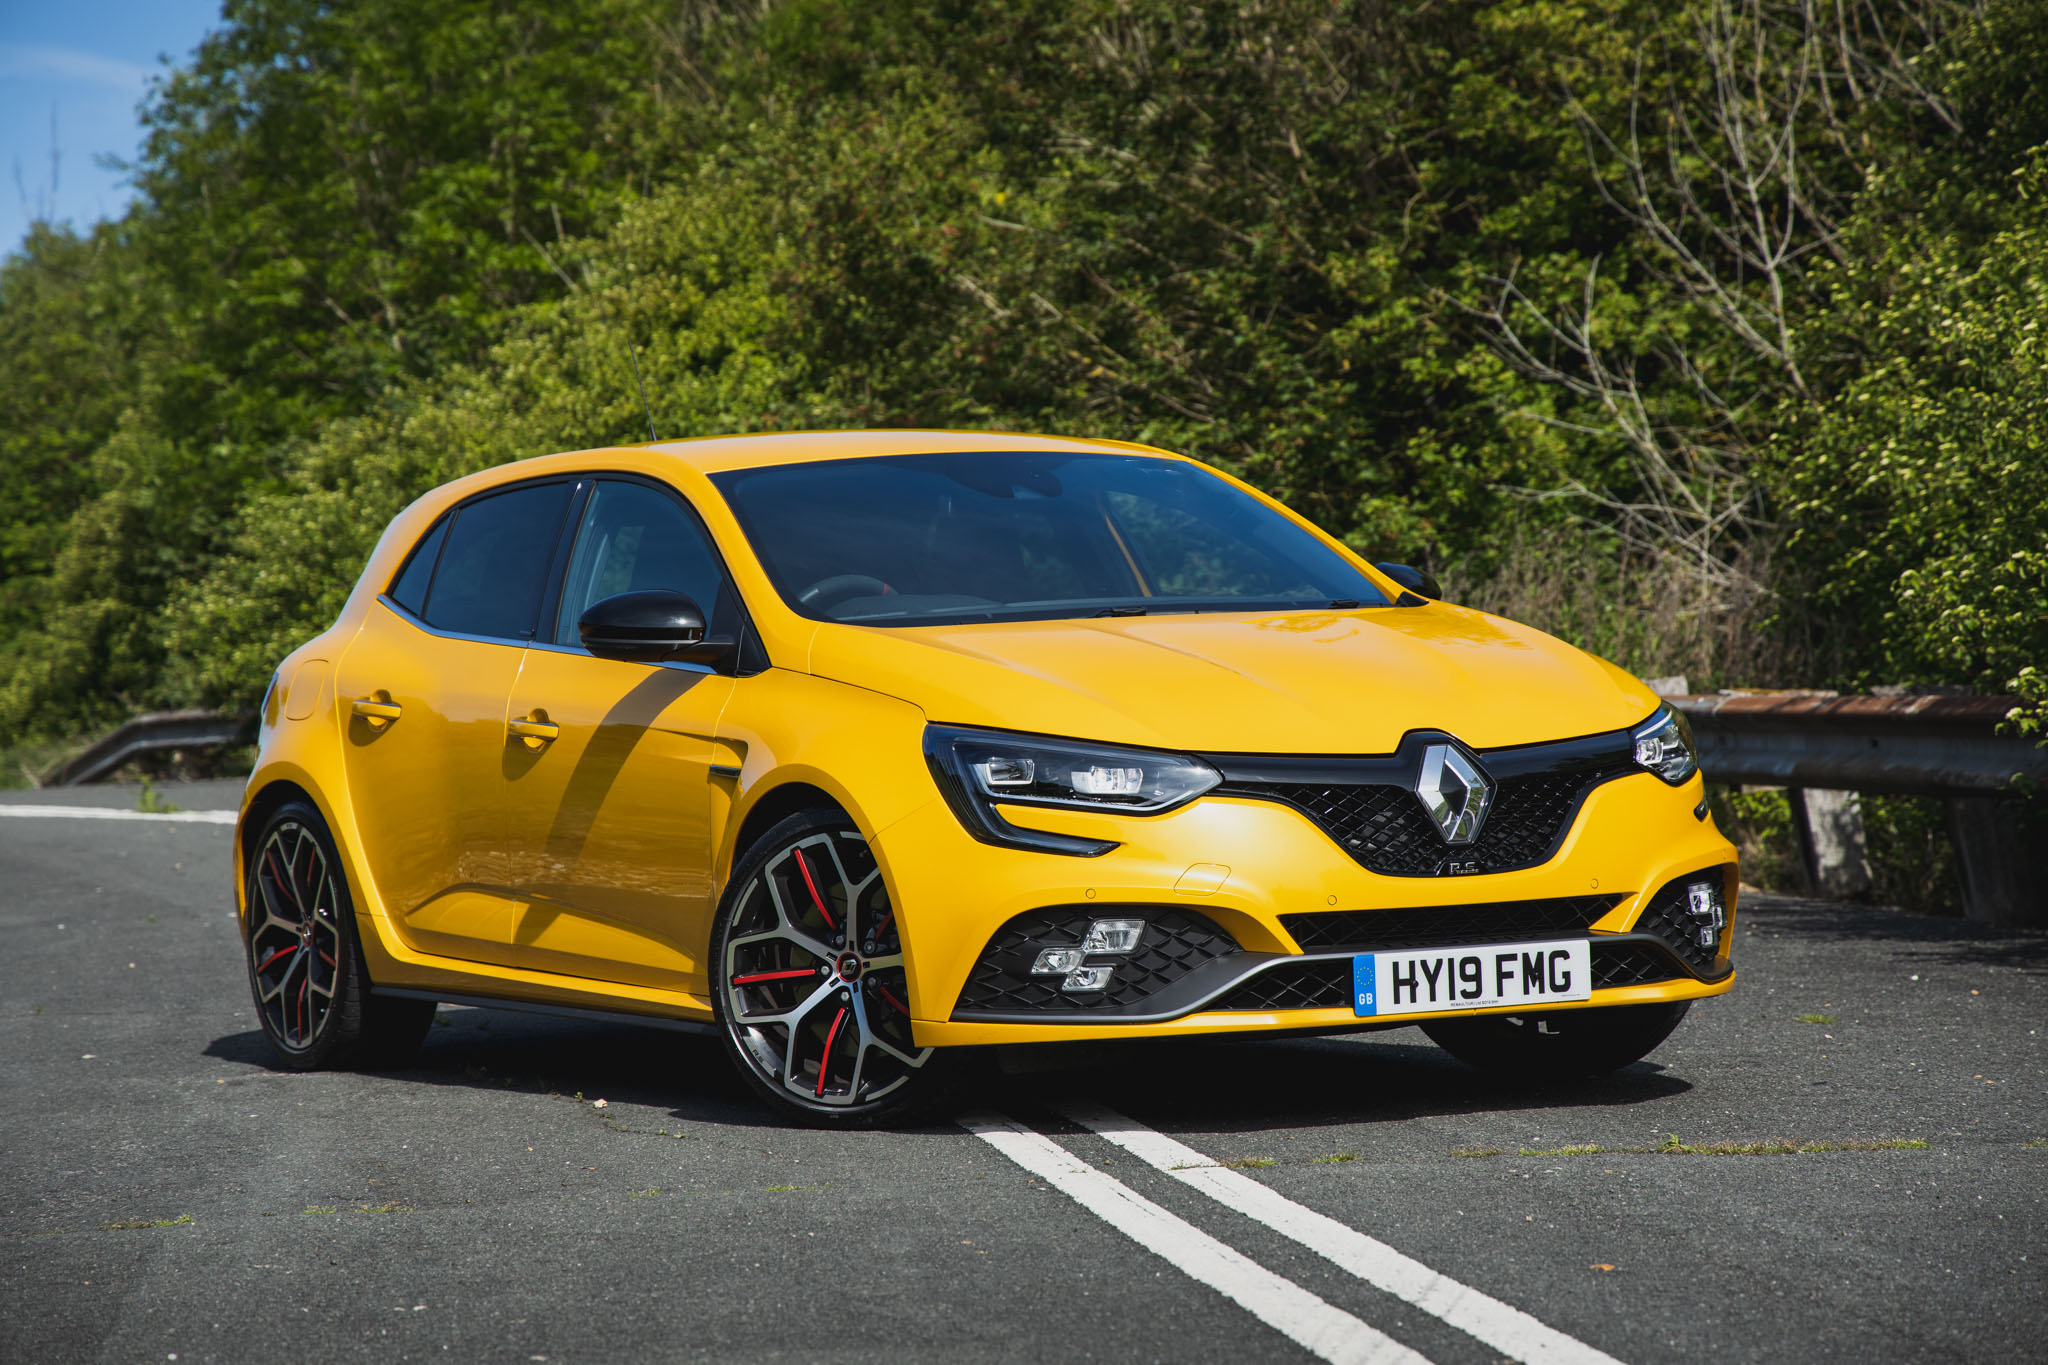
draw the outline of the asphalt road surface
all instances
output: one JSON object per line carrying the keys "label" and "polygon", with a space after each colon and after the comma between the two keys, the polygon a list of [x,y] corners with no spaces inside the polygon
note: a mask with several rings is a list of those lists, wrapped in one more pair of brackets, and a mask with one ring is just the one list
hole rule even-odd
{"label": "asphalt road surface", "polygon": [[[1347,1038],[1080,1049],[992,1075],[961,1124],[842,1136],[783,1126],[756,1107],[710,1039],[445,1006],[417,1063],[389,1074],[292,1074],[271,1063],[249,1003],[227,892],[230,829],[220,822],[0,815],[0,1360],[644,1360],[1567,1361],[2043,1360],[2048,1318],[2048,940],[1877,910],[1753,896],[1744,906],[1734,995],[1702,1005],[1652,1060],[1601,1081],[1538,1089],[1488,1080],[1409,1030]],[[0,794],[0,803],[134,808],[134,789]],[[191,809],[232,807],[233,783],[168,789]],[[1826,1149],[1741,1155],[1721,1149],[1776,1139]]]}

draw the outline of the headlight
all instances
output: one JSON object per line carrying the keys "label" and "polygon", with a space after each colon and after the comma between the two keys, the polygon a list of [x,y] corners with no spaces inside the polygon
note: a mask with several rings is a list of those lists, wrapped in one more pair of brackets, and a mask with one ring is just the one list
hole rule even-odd
{"label": "headlight", "polygon": [[1114,843],[1019,829],[994,811],[995,804],[1035,805],[1149,816],[1180,806],[1220,783],[1221,777],[1211,766],[1184,755],[932,725],[926,729],[925,755],[943,792],[968,831],[983,842],[1087,856],[1108,852]]}
{"label": "headlight", "polygon": [[1698,770],[1697,752],[1689,724],[1682,714],[1665,704],[1647,721],[1633,731],[1634,757],[1638,764],[1673,786],[1682,784]]}

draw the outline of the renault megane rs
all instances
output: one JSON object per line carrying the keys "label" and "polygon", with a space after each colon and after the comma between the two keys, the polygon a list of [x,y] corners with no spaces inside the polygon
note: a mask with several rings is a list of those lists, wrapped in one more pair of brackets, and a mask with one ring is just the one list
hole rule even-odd
{"label": "renault megane rs", "polygon": [[980,1044],[1419,1026],[1464,1061],[1529,1074],[1587,1073],[1627,1065],[1656,1047],[1696,999],[1728,991],[1736,855],[1710,821],[1686,723],[1630,675],[1534,630],[1443,602],[1425,574],[1370,563],[1256,490],[1198,462],[1137,445],[997,434],[873,431],[717,438],[555,455],[488,470],[430,491],[392,521],[335,624],[284,660],[262,705],[260,749],[237,828],[237,890],[252,993],[268,1039],[293,1067],[390,1061],[417,1045],[438,1001],[465,1001],[716,1029],[741,1073],[771,1104],[812,1123],[895,1120],[938,1101],[957,1059]]}

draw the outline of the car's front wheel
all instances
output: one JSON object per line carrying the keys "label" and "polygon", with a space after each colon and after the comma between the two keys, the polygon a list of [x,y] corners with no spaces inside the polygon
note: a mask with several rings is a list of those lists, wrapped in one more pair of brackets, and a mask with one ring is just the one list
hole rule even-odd
{"label": "car's front wheel", "polygon": [[914,1044],[899,923],[874,856],[845,815],[822,809],[792,814],[755,841],[740,861],[721,904],[714,939],[714,1008],[729,1051],[749,1083],[778,1109],[813,1125],[857,1127],[907,1119],[927,1111],[945,1096],[955,1065],[943,1051]]}
{"label": "car's front wheel", "polygon": [[1460,1060],[1485,1070],[1537,1078],[1580,1076],[1611,1072],[1641,1059],[1662,1043],[1685,1017],[1691,1001],[1608,1007],[1535,1014],[1436,1020],[1419,1025],[1428,1037]]}
{"label": "car's front wheel", "polygon": [[256,831],[246,869],[244,939],[252,995],[265,1036],[285,1065],[302,1070],[339,1066],[396,1064],[412,1054],[429,1027],[436,1007],[432,1001],[373,996],[356,935],[353,907],[338,851],[317,811],[303,802],[290,802],[271,814]]}

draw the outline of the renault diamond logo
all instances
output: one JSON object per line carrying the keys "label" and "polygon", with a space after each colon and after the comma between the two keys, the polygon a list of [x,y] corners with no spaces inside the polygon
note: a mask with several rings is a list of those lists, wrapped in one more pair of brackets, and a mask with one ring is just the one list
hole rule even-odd
{"label": "renault diamond logo", "polygon": [[1425,751],[1415,789],[1448,845],[1458,846],[1472,843],[1480,832],[1493,795],[1492,783],[1460,749],[1448,744],[1431,744]]}

